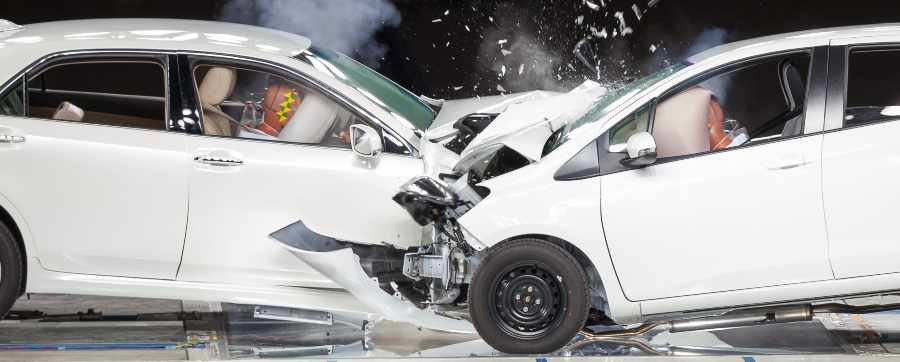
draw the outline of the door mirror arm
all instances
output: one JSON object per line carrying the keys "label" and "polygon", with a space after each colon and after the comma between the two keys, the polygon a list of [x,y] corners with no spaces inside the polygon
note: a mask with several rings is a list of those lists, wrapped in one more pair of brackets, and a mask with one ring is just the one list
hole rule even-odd
{"label": "door mirror arm", "polygon": [[657,152],[655,138],[648,132],[639,132],[629,137],[625,148],[628,155],[628,157],[622,160],[621,164],[629,168],[642,168],[656,163],[657,159]]}

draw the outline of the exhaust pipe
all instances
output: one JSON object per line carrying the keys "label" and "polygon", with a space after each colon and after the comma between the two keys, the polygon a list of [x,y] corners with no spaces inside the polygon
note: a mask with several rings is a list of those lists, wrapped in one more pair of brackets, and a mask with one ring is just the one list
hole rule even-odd
{"label": "exhaust pipe", "polygon": [[585,329],[581,333],[585,338],[584,342],[642,336],[661,327],[672,333],[717,329],[722,328],[743,327],[772,324],[809,321],[817,314],[839,313],[850,314],[866,314],[900,309],[900,304],[858,306],[836,303],[815,305],[809,304],[767,307],[744,309],[738,309],[714,316],[674,320],[666,322],[648,322],[632,328],[614,331],[596,332]]}
{"label": "exhaust pipe", "polygon": [[737,310],[731,311],[717,316],[678,320],[672,321],[668,323],[668,330],[673,333],[691,331],[706,330],[730,327],[742,327],[760,325],[807,321],[811,320],[814,312],[811,305],[797,305],[793,306],[784,306],[780,307]]}

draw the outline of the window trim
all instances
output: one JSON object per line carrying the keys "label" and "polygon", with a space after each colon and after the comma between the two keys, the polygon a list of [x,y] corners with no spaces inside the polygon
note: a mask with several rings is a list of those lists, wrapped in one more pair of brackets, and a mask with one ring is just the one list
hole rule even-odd
{"label": "window trim", "polygon": [[831,63],[829,69],[836,70],[829,73],[829,84],[828,95],[829,103],[826,113],[826,124],[825,131],[829,133],[900,121],[900,117],[848,126],[846,122],[847,99],[849,91],[850,56],[855,50],[872,51],[893,51],[900,52],[900,42],[893,42],[889,43],[864,43],[845,45],[832,45],[832,55],[835,61]]}
{"label": "window trim", "polygon": [[[331,87],[321,83],[313,77],[295,69],[289,68],[284,65],[264,60],[244,56],[216,53],[192,51],[185,51],[177,53],[187,61],[187,68],[180,70],[190,72],[186,76],[192,84],[190,88],[193,94],[191,98],[192,108],[201,114],[200,124],[202,125],[202,106],[200,105],[198,85],[193,74],[195,67],[199,64],[233,66],[243,67],[249,70],[254,70],[269,73],[309,87],[321,93],[333,101],[342,106],[367,123],[373,125],[383,133],[387,132],[396,139],[400,140],[409,152],[408,154],[392,153],[382,153],[388,155],[404,157],[422,158],[419,151],[407,138],[403,137],[386,123],[376,117],[369,111]],[[256,139],[207,135],[200,133],[193,133],[194,136],[221,138],[252,142],[261,142],[327,149],[352,151],[353,150],[323,145],[276,140]]]}
{"label": "window trim", "polygon": [[[172,115],[176,113],[171,110],[174,103],[171,98],[173,84],[169,80],[170,68],[168,54],[171,52],[158,51],[110,50],[86,50],[74,52],[65,52],[50,54],[40,59],[18,74],[24,82],[26,93],[25,99],[26,113],[24,117],[46,121],[71,123],[92,126],[111,127],[154,132],[162,132],[179,131],[171,127],[173,123]],[[164,109],[163,128],[155,129],[88,122],[79,122],[31,116],[29,110],[28,84],[31,80],[54,68],[70,64],[91,63],[121,63],[130,62],[151,63],[160,66],[163,73],[164,83]],[[6,85],[2,91],[6,92]]]}
{"label": "window trim", "polygon": [[[807,121],[811,110],[818,112],[818,108],[823,107],[821,100],[811,96],[822,97],[821,92],[830,78],[825,65],[829,65],[829,46],[818,46],[816,47],[795,49],[757,55],[708,69],[669,88],[638,106],[630,113],[624,115],[618,120],[617,124],[636,111],[648,105],[652,106],[652,115],[648,132],[652,132],[655,121],[655,107],[663,100],[706,80],[721,74],[777,57],[805,53],[810,56],[810,64],[807,77],[807,85],[804,109],[804,117],[803,132],[798,135],[774,138],[753,143],[748,143],[735,147],[718,150],[714,150],[686,155],[663,158],[645,168],[651,168],[657,165],[665,164],[718,153],[727,152],[819,135],[822,131],[807,132]],[[614,124],[595,140],[602,147],[598,147],[599,157],[601,164],[599,176],[603,176],[636,169],[626,167],[615,161],[616,166],[605,170],[602,166],[612,164],[613,160],[620,160],[624,158],[622,152],[611,152],[610,148],[617,145],[609,144],[609,130],[614,128]],[[831,98],[830,92],[827,99]]]}

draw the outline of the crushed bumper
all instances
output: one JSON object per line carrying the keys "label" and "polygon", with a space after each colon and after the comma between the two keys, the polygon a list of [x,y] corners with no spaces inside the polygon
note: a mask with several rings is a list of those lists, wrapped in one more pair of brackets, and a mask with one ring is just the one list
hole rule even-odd
{"label": "crushed bumper", "polygon": [[[338,240],[316,233],[305,226],[301,220],[269,235],[276,241],[314,269],[331,279],[384,318],[393,321],[409,323],[423,328],[460,333],[475,333],[473,326],[468,321],[442,316],[426,310],[420,309],[410,302],[399,299],[387,293],[379,287],[379,283],[368,275],[361,264],[359,255],[355,252],[353,243]],[[372,246],[367,246],[366,252],[371,252]]]}

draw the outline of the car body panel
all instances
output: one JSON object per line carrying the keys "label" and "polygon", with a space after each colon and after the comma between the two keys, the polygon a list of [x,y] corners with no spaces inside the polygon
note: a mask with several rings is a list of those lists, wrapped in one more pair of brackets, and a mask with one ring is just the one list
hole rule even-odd
{"label": "car body panel", "polygon": [[386,154],[372,164],[346,149],[196,135],[187,137],[188,148],[197,154],[223,152],[243,161],[241,166],[223,167],[192,163],[190,174],[190,197],[191,211],[184,257],[178,280],[280,285],[335,286],[328,278],[309,268],[268,238],[268,234],[301,218],[316,230],[326,230],[332,235],[342,239],[405,248],[419,245],[423,228],[409,219],[402,209],[393,205],[391,197],[406,180],[423,172],[422,159]]}
{"label": "car body panel", "polygon": [[855,127],[825,134],[823,149],[823,195],[828,228],[829,246],[835,277],[839,279],[900,272],[900,268],[895,257],[900,251],[894,219],[900,209],[900,194],[893,192],[900,181],[900,165],[897,161],[900,156],[896,146],[897,136],[900,132],[900,122],[889,121]]}
{"label": "car body panel", "polygon": [[[652,165],[644,169],[630,170],[599,177],[605,233],[614,265],[626,296],[636,301],[833,279],[829,263],[822,204],[820,151],[822,147],[822,135],[813,135]],[[667,272],[662,274],[654,266],[666,266]]]}
{"label": "car body panel", "polygon": [[0,189],[18,209],[32,231],[33,242],[44,266],[50,270],[77,273],[165,279],[174,279],[180,262],[187,211],[187,161],[184,157],[184,135],[177,133],[16,117],[0,117],[0,132],[23,135],[24,143],[0,145],[0,158],[6,166],[16,170],[0,180]]}

